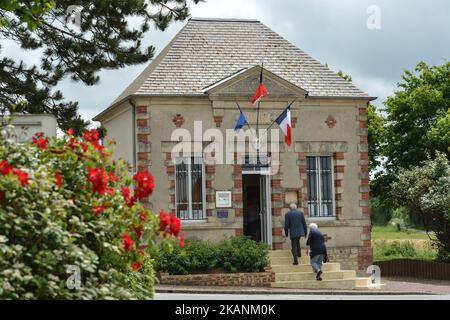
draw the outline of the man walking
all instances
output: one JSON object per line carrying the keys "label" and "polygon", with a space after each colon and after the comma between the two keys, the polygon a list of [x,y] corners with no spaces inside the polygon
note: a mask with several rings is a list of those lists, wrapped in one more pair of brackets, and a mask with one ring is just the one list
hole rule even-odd
{"label": "man walking", "polygon": [[298,257],[301,257],[300,237],[306,237],[307,229],[305,218],[303,212],[297,210],[297,205],[294,203],[290,203],[290,210],[285,216],[285,234],[287,238],[290,234],[292,253],[294,261],[292,265],[298,265]]}

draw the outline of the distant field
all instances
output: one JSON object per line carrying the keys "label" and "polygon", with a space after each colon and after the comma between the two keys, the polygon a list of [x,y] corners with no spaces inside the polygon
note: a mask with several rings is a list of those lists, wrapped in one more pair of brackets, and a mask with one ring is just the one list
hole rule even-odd
{"label": "distant field", "polygon": [[374,260],[379,261],[408,258],[409,259],[426,260],[431,261],[435,260],[437,252],[426,233],[417,230],[399,231],[393,226],[372,226],[372,242],[374,250]]}
{"label": "distant field", "polygon": [[423,240],[428,240],[429,238],[426,233],[423,233],[417,230],[399,231],[393,226],[372,226],[372,239],[375,240],[413,240],[417,239],[418,240],[422,239]]}

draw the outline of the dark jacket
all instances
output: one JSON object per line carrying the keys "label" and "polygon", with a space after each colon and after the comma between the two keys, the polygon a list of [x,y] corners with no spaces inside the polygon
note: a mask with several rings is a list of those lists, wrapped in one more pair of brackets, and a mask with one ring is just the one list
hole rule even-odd
{"label": "dark jacket", "polygon": [[318,230],[310,230],[308,238],[306,244],[310,246],[310,256],[313,257],[320,254],[326,255],[327,254],[327,250],[325,244],[325,240],[323,234]]}
{"label": "dark jacket", "polygon": [[307,228],[305,218],[303,212],[294,210],[296,211],[289,211],[285,216],[285,230],[286,238],[290,233],[290,239],[292,239],[300,237],[306,237],[307,232]]}

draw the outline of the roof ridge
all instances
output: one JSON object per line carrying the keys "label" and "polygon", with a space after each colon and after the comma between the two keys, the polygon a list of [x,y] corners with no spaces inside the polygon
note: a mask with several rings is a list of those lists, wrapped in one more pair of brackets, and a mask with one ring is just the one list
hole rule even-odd
{"label": "roof ridge", "polygon": [[211,21],[220,22],[249,22],[251,23],[260,22],[259,20],[255,19],[234,18],[217,18],[197,17],[192,17],[188,19],[190,20],[188,21],[202,21],[213,22]]}

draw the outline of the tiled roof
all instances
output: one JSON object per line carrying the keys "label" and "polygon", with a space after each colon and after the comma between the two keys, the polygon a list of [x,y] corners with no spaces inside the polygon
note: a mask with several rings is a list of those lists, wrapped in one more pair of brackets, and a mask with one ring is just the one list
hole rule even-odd
{"label": "tiled roof", "polygon": [[264,61],[264,68],[306,90],[310,96],[331,97],[352,97],[369,98],[368,95],[305,53],[262,23],[256,20],[214,19],[192,18],[161,53],[123,93],[117,98],[114,104],[131,95],[196,95],[204,94],[203,89],[245,68],[250,68]]}

